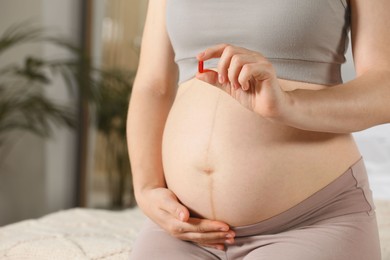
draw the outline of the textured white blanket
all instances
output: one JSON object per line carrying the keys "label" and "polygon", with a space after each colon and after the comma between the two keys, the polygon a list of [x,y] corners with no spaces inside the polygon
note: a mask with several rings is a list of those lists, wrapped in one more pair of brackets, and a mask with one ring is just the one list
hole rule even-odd
{"label": "textured white blanket", "polygon": [[27,259],[51,260],[106,259],[128,259],[131,251],[133,242],[142,224],[144,217],[138,209],[134,209],[122,211],[110,211],[91,209],[76,209],[62,211],[48,215],[36,220],[28,220],[6,226],[0,229],[0,259],[14,260]]}
{"label": "textured white blanket", "polygon": [[[36,220],[28,220],[13,224],[0,228],[0,260],[7,260],[33,259],[46,260],[71,260],[110,259],[128,259],[132,248],[133,242],[141,228],[144,217],[138,209],[134,209],[122,211],[111,211],[91,209],[82,209],[76,208],[55,213],[48,215]],[[390,201],[376,201],[382,248],[382,260],[390,260]]]}

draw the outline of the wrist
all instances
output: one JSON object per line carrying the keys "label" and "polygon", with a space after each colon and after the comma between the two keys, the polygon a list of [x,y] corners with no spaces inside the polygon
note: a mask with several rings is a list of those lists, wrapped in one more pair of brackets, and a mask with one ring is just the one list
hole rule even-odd
{"label": "wrist", "polygon": [[134,188],[134,195],[136,200],[138,204],[142,204],[142,201],[144,197],[146,197],[148,192],[158,189],[162,188],[166,188],[166,186],[165,185],[157,184],[147,184],[145,185],[139,186]]}
{"label": "wrist", "polygon": [[296,108],[295,104],[294,95],[293,91],[283,91],[282,94],[283,95],[282,102],[279,103],[273,111],[273,113],[270,113],[265,117],[269,120],[273,122],[285,125],[292,126],[294,116]]}
{"label": "wrist", "polygon": [[296,112],[296,109],[294,95],[294,91],[285,91],[284,94],[285,100],[284,105],[279,118],[280,122],[285,123],[283,124],[289,125],[292,123],[292,119],[293,119]]}

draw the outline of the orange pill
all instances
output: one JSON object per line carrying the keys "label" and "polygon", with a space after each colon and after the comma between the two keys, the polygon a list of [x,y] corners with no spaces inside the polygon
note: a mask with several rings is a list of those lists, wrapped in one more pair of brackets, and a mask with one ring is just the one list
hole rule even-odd
{"label": "orange pill", "polygon": [[203,61],[199,61],[198,64],[198,71],[199,73],[203,73],[204,71],[204,62]]}

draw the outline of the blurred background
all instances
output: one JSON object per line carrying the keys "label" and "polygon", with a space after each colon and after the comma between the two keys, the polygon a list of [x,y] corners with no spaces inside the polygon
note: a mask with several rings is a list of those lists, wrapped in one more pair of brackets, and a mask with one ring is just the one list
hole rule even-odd
{"label": "blurred background", "polygon": [[[133,0],[0,0],[0,226],[25,219],[38,217],[58,210],[76,207],[118,209],[135,206],[131,185],[131,175],[127,157],[126,142],[124,138],[124,125],[128,99],[137,65],[147,1]],[[383,125],[354,134],[364,155],[375,199],[390,199],[390,125]],[[354,71],[349,50],[348,57],[349,62],[342,67],[345,82],[354,78]]]}
{"label": "blurred background", "polygon": [[25,219],[38,217],[48,213],[77,206],[116,209],[133,206],[130,172],[124,135],[124,123],[128,100],[138,60],[140,40],[142,33],[147,1],[127,0],[106,1],[102,0],[0,0],[0,226]]}

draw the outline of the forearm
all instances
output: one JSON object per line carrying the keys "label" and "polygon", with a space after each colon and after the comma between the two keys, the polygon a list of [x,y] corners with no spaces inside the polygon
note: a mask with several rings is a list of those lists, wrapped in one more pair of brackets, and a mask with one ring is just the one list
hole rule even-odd
{"label": "forearm", "polygon": [[135,87],[133,91],[128,113],[127,128],[127,135],[128,147],[132,170],[135,193],[138,194],[142,189],[147,188],[165,187],[165,183],[162,165],[162,156],[161,151],[163,130],[168,114],[173,102],[175,94],[174,92],[157,93],[150,88],[144,87]]}
{"label": "forearm", "polygon": [[285,113],[280,120],[283,123],[301,129],[313,131],[339,133],[350,133],[366,129],[373,126],[390,122],[390,71],[369,71],[352,81],[337,86],[331,87],[321,90],[296,90],[289,93],[290,101]]}

